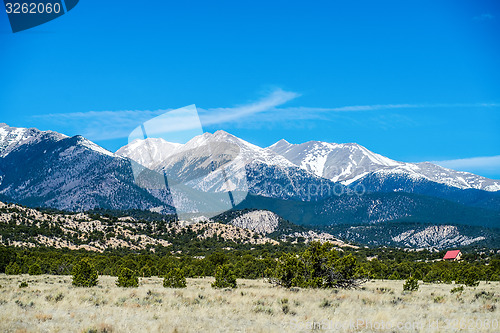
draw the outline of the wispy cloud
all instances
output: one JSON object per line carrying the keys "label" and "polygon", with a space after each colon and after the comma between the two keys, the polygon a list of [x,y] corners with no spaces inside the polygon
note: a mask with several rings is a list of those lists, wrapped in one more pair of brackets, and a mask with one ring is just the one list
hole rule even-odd
{"label": "wispy cloud", "polygon": [[[500,104],[490,103],[460,104],[382,104],[345,106],[325,108],[298,106],[300,107],[284,107],[283,105],[299,97],[299,93],[279,89],[275,89],[259,100],[247,104],[231,107],[205,108],[196,108],[203,126],[212,127],[225,124],[233,124],[241,126],[249,126],[281,123],[285,121],[304,120],[327,120],[338,119],[350,113],[423,108],[481,107],[498,107]],[[96,141],[126,138],[133,129],[146,121],[163,114],[174,109],[153,110],[95,111],[40,115],[36,116],[38,120],[48,123],[50,128],[70,128],[69,132],[77,133]]]}
{"label": "wispy cloud", "polygon": [[284,104],[300,96],[300,94],[293,92],[285,91],[281,89],[278,89],[273,91],[266,97],[256,102],[245,105],[227,108],[217,108],[207,109],[197,108],[202,122],[205,126],[214,125],[236,121],[260,113],[274,110],[279,106]]}
{"label": "wispy cloud", "polygon": [[305,121],[309,120],[314,121],[346,121],[352,123],[361,125],[367,122],[353,115],[357,113],[371,112],[373,116],[370,121],[376,122],[383,128],[397,126],[400,124],[414,124],[415,122],[408,116],[404,114],[390,113],[380,113],[376,111],[393,111],[409,109],[455,108],[495,108],[500,107],[499,103],[437,103],[435,104],[383,104],[346,106],[327,108],[297,106],[299,107],[284,107],[280,105],[262,112],[258,117],[241,117],[232,119],[227,121],[243,126],[250,127],[260,127],[266,124],[271,124],[276,123],[283,124],[284,120],[290,123],[294,121]]}
{"label": "wispy cloud", "polygon": [[485,13],[474,17],[473,19],[479,21],[486,21],[494,19],[494,17],[493,15],[488,13]]}
{"label": "wispy cloud", "polygon": [[479,174],[483,173],[488,174],[488,173],[497,174],[500,169],[500,155],[495,155],[497,156],[478,157],[459,159],[439,161],[433,161],[432,163],[448,168],[458,170],[474,172]]}
{"label": "wispy cloud", "polygon": [[[127,138],[131,131],[142,123],[153,118],[173,110],[174,109],[147,110],[102,111],[77,112],[71,113],[37,115],[36,118],[50,123],[54,125],[65,126],[71,125],[78,126],[79,134],[96,141],[123,138]],[[236,122],[242,119],[246,119],[259,113],[277,109],[276,107],[284,104],[300,96],[299,93],[275,89],[266,96],[254,102],[238,106],[223,108],[197,108],[201,122],[204,126],[208,126]]]}

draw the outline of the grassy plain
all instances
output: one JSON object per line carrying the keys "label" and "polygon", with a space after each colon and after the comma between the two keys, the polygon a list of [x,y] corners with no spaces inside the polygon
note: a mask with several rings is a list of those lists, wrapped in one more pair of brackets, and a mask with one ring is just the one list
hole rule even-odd
{"label": "grassy plain", "polygon": [[[482,283],[476,288],[467,288],[461,293],[449,293],[457,285],[449,284],[420,284],[420,290],[411,293],[402,291],[403,281],[369,281],[357,290],[289,290],[273,286],[263,280],[238,280],[239,287],[234,290],[218,290],[211,288],[212,278],[188,279],[186,289],[167,289],[162,286],[162,278],[142,278],[139,288],[120,288],[115,285],[116,277],[99,276],[99,286],[91,288],[78,288],[71,286],[71,276],[11,276],[0,274],[0,332],[307,332],[311,331],[348,332],[500,332],[499,322],[500,318],[500,282]],[[26,281],[29,287],[19,288],[21,281]]]}

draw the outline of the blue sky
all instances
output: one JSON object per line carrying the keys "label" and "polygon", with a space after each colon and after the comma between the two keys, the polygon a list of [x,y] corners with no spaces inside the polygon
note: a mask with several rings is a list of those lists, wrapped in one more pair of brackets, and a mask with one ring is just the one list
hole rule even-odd
{"label": "blue sky", "polygon": [[166,110],[197,104],[206,131],[222,129],[261,146],[267,146],[283,138],[293,143],[315,140],[334,142],[357,142],[376,152],[400,161],[441,161],[443,165],[500,179],[500,3],[496,1],[290,1],[186,1],[175,3],[160,1],[140,3],[131,1],[111,2],[82,0],[73,10],[59,18],[36,28],[12,34],[5,12],[0,14],[0,121],[15,126],[55,130],[70,135],[80,134],[113,151],[127,143],[127,134],[140,123]]}

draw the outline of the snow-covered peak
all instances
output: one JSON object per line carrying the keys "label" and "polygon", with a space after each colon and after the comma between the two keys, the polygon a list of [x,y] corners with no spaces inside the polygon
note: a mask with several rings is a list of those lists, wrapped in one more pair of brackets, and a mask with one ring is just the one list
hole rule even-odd
{"label": "snow-covered peak", "polygon": [[37,129],[33,128],[27,128],[11,127],[4,123],[0,123],[0,157],[4,157],[19,146],[33,142],[37,142],[43,138],[48,138],[57,141],[68,137],[57,132],[49,131],[41,131]]}
{"label": "snow-covered peak", "polygon": [[[206,139],[206,143],[224,143],[237,146],[239,150],[239,154],[242,159],[247,162],[260,162],[269,165],[277,165],[285,167],[294,167],[295,165],[282,156],[274,152],[267,148],[262,148],[221,130],[214,132],[214,134],[206,133],[202,134]],[[183,149],[192,148],[191,142],[196,139],[195,137],[193,140],[189,141]]]}
{"label": "snow-covered peak", "polygon": [[182,150],[196,149],[204,145],[220,142],[228,143],[233,144],[241,146],[247,145],[245,141],[237,137],[222,130],[219,130],[213,133],[206,132],[200,135],[196,136],[190,140],[184,145],[183,144]]}
{"label": "snow-covered peak", "polygon": [[290,143],[284,139],[282,139],[280,140],[274,144],[268,147],[271,150],[276,152],[281,151],[285,151],[289,149],[295,145]]}
{"label": "snow-covered peak", "polygon": [[314,175],[347,185],[351,184],[369,175],[375,174],[379,177],[401,176],[415,180],[426,180],[464,189],[474,188],[489,191],[500,191],[500,182],[472,174],[448,169],[429,163],[410,163],[396,161],[371,151],[361,145],[354,143],[332,143],[317,141],[311,141],[300,144],[294,144],[281,140],[267,148],[262,148],[221,130],[214,133],[205,133],[195,137],[183,145],[170,143],[160,139],[151,139],[135,141],[117,151],[118,155],[128,157],[149,168],[164,168],[187,156],[200,157],[199,149],[205,146],[210,146],[209,151],[223,153],[230,151],[246,163],[254,162],[287,168],[292,167],[298,167]]}
{"label": "snow-covered peak", "polygon": [[[168,142],[162,139],[156,139],[136,140],[129,144],[119,149],[116,154],[121,156],[130,158],[140,164],[152,169],[158,167],[168,165],[171,159],[177,159],[178,157],[191,151],[199,149],[209,145],[211,150],[215,152],[220,152],[228,149],[235,153],[244,161],[248,163],[253,162],[260,162],[269,165],[279,165],[285,167],[295,167],[295,165],[283,157],[266,148],[262,148],[256,145],[250,143],[222,130],[212,133],[207,132],[193,138],[184,144],[180,144]],[[226,146],[221,146],[221,144],[226,144]]]}
{"label": "snow-covered peak", "polygon": [[146,167],[150,168],[154,168],[156,164],[166,159],[175,153],[178,148],[182,146],[182,144],[169,142],[161,138],[148,138],[143,140],[137,139],[116,151],[116,155],[129,158]]}
{"label": "snow-covered peak", "polygon": [[466,172],[462,172],[444,168],[428,162],[418,163],[409,163],[396,161],[371,151],[357,143],[346,143],[342,144],[313,141],[300,144],[290,144],[283,139],[268,148],[276,153],[283,156],[297,166],[318,176],[348,185],[370,174],[385,178],[396,175],[416,180],[423,179],[463,189],[473,188],[489,191],[500,191],[500,182]]}
{"label": "snow-covered peak", "polygon": [[291,144],[282,140],[269,147],[269,149],[286,158],[291,162],[300,167],[321,177],[336,181],[344,181],[344,182],[361,177],[372,171],[387,167],[400,165],[401,163],[372,152],[360,145],[355,143],[349,143],[341,144],[316,141],[311,141],[300,144]]}
{"label": "snow-covered peak", "polygon": [[118,157],[113,153],[91,141],[82,136],[76,136],[78,145],[94,151],[95,152],[111,157]]}

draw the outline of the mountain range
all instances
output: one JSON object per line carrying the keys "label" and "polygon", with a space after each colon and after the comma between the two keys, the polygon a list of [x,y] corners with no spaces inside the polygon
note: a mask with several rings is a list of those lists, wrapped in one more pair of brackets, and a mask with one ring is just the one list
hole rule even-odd
{"label": "mountain range", "polygon": [[[69,137],[52,131],[11,127],[0,123],[0,200],[36,207],[49,207],[71,211],[85,211],[98,208],[123,210],[136,209],[171,214],[181,211],[194,214],[215,216],[228,207],[235,209],[266,209],[295,224],[325,227],[344,224],[361,225],[395,222],[410,222],[436,224],[468,225],[497,228],[500,224],[500,182],[469,173],[447,169],[430,163],[413,163],[399,162],[372,152],[360,145],[353,143],[342,144],[313,141],[295,145],[282,140],[266,148],[259,147],[223,131],[201,134],[183,145],[152,138],[132,142],[113,153],[80,136]],[[210,204],[199,202],[207,193],[212,195]]]}

